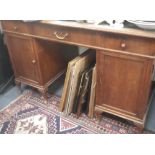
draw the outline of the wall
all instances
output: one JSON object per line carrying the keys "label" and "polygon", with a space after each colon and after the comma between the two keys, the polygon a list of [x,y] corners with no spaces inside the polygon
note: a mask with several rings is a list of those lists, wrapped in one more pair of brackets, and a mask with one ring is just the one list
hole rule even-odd
{"label": "wall", "polygon": [[78,46],[79,54],[81,54],[87,50],[89,48]]}
{"label": "wall", "polygon": [[0,33],[2,31],[1,22],[0,20]]}

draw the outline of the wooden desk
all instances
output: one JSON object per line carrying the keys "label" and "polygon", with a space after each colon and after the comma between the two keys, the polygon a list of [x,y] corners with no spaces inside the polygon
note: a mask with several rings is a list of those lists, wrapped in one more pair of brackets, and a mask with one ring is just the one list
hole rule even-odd
{"label": "wooden desk", "polygon": [[96,101],[95,110],[96,114],[106,112],[113,114],[131,121],[143,127],[144,125],[148,107],[148,100],[150,91],[153,66],[155,55],[155,32],[148,32],[140,30],[124,28],[118,29],[104,26],[100,26],[89,24],[82,24],[74,22],[60,21],[45,21],[35,22],[9,21],[2,21],[2,26],[6,37],[10,55],[15,73],[16,77],[16,82],[18,83],[22,82],[37,88],[42,92],[45,93],[48,87],[54,79],[62,74],[62,71],[67,64],[68,60],[64,60],[63,58],[65,51],[65,46],[70,45],[82,46],[94,49],[96,50],[97,76]]}

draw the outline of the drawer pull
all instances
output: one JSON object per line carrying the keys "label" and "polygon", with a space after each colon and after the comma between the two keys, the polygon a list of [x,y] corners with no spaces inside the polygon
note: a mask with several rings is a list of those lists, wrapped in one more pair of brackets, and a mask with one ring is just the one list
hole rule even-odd
{"label": "drawer pull", "polygon": [[121,43],[121,47],[124,48],[126,47],[126,44],[125,43]]}
{"label": "drawer pull", "polygon": [[14,30],[17,31],[18,29],[18,27],[14,26]]}
{"label": "drawer pull", "polygon": [[36,60],[32,60],[32,63],[35,64],[36,62]]}
{"label": "drawer pull", "polygon": [[64,38],[68,36],[68,33],[63,34],[63,33],[58,32],[54,32],[54,34],[56,37],[57,38],[61,40],[66,39]]}

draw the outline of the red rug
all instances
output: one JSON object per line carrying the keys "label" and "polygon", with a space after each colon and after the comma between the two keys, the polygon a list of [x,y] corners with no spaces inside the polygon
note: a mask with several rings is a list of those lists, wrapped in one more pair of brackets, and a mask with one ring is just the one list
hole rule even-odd
{"label": "red rug", "polygon": [[58,107],[60,98],[54,96],[50,96],[48,100],[48,104],[44,104],[44,99],[41,98],[39,94],[32,91],[25,91],[22,96],[21,96],[0,112],[0,133],[3,134],[39,134],[67,134],[99,134],[112,133],[114,134],[139,133],[138,129],[135,126],[131,125],[124,121],[122,121],[117,118],[108,116],[109,115],[104,115],[101,121],[99,122],[95,119],[89,119],[84,113],[78,120],[74,114],[72,114],[69,116],[64,116],[64,114],[58,111]]}

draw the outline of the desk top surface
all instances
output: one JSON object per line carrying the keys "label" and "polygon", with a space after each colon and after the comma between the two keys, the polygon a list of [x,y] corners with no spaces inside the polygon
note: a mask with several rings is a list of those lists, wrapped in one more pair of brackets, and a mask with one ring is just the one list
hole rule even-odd
{"label": "desk top surface", "polygon": [[39,22],[43,24],[54,25],[67,27],[76,28],[85,29],[90,30],[106,32],[114,33],[119,34],[123,34],[135,36],[146,37],[151,38],[155,38],[155,31],[150,31],[141,29],[127,28],[114,27],[102,25],[98,25],[86,23],[80,23],[72,21],[53,20],[44,20]]}

